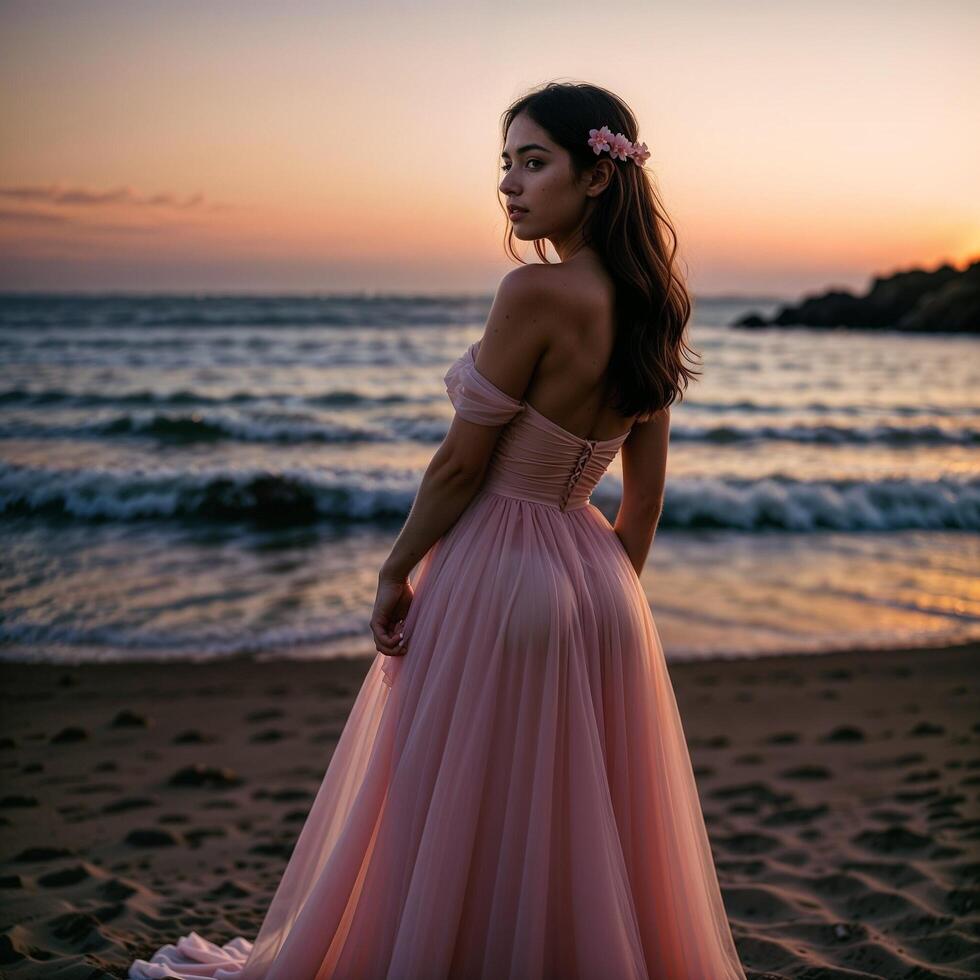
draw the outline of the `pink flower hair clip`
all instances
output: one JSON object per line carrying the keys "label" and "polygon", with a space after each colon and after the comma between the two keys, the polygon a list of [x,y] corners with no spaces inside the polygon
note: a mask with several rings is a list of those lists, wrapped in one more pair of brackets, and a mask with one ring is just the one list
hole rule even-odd
{"label": "pink flower hair clip", "polygon": [[614,134],[604,125],[600,128],[590,129],[588,142],[597,156],[604,150],[609,152],[612,158],[623,160],[630,159],[638,166],[642,167],[650,155],[646,143],[634,143],[629,140],[621,133]]}

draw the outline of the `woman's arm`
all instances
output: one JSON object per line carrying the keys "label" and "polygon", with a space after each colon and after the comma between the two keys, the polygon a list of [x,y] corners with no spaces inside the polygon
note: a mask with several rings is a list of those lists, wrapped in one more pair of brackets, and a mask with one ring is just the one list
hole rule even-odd
{"label": "woman's arm", "polygon": [[[393,656],[405,650],[395,629],[410,604],[412,591],[407,581],[410,571],[459,518],[483,482],[503,425],[489,425],[468,420],[457,413],[443,442],[427,468],[407,520],[380,571],[378,594],[371,622],[378,650]],[[497,291],[477,354],[476,367],[486,380],[516,401],[520,400],[547,345],[554,319],[562,315],[561,295],[557,297],[546,268],[534,265],[517,268],[504,277]]]}
{"label": "woman's arm", "polygon": [[637,574],[642,573],[662,510],[666,476],[666,466],[669,437],[670,410],[669,406],[648,421],[635,424],[621,451],[623,470],[623,492],[620,507],[615,520],[614,528]]}
{"label": "woman's arm", "polygon": [[407,520],[380,571],[379,579],[404,580],[429,549],[456,521],[466,508],[482,483],[483,473],[455,459],[451,450],[445,442],[435,453],[424,474]]}
{"label": "woman's arm", "polygon": [[[378,588],[371,620],[371,627],[377,650],[390,656],[403,655],[406,647],[400,627],[412,602],[413,589],[408,580],[410,572],[429,549],[456,521],[468,505],[483,482],[486,465],[502,427],[474,425],[456,415],[449,432],[427,467],[406,521],[378,575]],[[468,428],[475,430],[473,440],[468,442],[464,432]]]}
{"label": "woman's arm", "polygon": [[[387,576],[406,576],[427,551],[457,521],[482,482],[503,426],[477,424],[456,415],[445,439],[427,469],[407,521],[381,571]],[[554,322],[560,321],[567,304],[546,267],[530,265],[511,270],[501,281],[488,316],[475,363],[479,372],[500,390],[519,400],[528,386],[538,362],[547,347]]]}

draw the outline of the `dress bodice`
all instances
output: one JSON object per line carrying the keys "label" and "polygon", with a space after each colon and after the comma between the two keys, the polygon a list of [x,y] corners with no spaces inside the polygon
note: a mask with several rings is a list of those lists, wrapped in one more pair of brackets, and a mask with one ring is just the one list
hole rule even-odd
{"label": "dress bodice", "polygon": [[534,407],[503,392],[480,373],[475,363],[478,340],[450,367],[444,378],[447,391],[458,415],[466,420],[485,425],[505,425],[490,461],[482,489],[504,495],[552,505],[562,511],[578,509],[589,505],[591,493],[629,435],[629,431],[611,439],[591,440],[575,435],[537,411]]}

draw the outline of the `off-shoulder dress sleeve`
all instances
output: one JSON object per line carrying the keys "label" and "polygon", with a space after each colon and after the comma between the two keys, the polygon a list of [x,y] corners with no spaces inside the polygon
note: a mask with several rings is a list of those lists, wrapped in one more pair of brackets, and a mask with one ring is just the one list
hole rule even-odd
{"label": "off-shoulder dress sleeve", "polygon": [[484,425],[497,426],[505,424],[524,408],[524,403],[500,390],[479,372],[475,364],[475,352],[478,342],[470,346],[465,354],[452,365],[444,376],[447,393],[459,416],[465,420]]}

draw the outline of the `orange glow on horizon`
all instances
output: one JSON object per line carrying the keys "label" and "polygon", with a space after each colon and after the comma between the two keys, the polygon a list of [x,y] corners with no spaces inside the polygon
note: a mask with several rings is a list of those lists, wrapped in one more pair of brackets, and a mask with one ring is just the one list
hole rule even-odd
{"label": "orange glow on horizon", "polygon": [[[352,10],[301,2],[215,7],[7,3],[0,12],[2,108],[6,152],[0,170],[0,288],[125,288],[130,285],[323,290],[407,286],[489,290],[512,263],[501,248],[507,221],[497,203],[499,115],[513,97],[545,80],[590,79],[621,94],[634,108],[696,292],[814,290],[832,280],[861,290],[874,273],[947,261],[960,266],[980,251],[980,142],[970,118],[978,84],[968,40],[980,26],[980,7],[940,2],[940,11],[901,1],[881,11],[813,3],[724,5],[703,0],[675,10],[622,2],[600,21],[578,8],[550,3],[521,11],[521,31],[508,26],[517,8],[461,11],[442,1],[399,12],[376,0]],[[619,51],[615,69],[596,68],[594,52],[612,45]]]}

